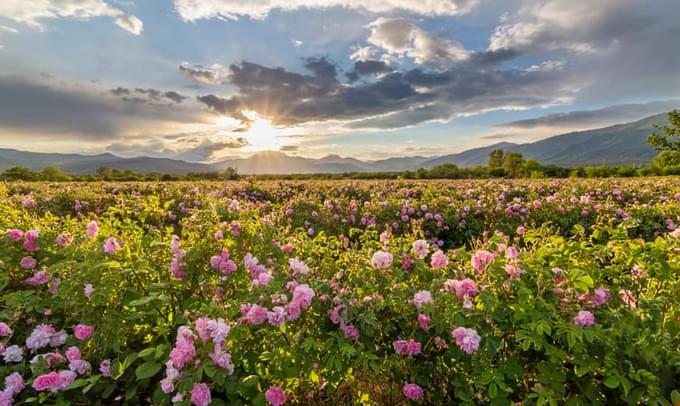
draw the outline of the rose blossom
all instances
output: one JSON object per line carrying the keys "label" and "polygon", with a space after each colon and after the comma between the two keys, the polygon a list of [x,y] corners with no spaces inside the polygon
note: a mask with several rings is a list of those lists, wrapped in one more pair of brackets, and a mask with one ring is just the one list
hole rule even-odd
{"label": "rose blossom", "polygon": [[82,341],[89,339],[93,334],[94,330],[94,327],[90,325],[80,324],[79,324],[74,327],[74,336],[78,339]]}
{"label": "rose blossom", "polygon": [[416,401],[420,400],[424,394],[423,389],[419,385],[412,383],[408,383],[403,386],[402,392],[408,399]]}
{"label": "rose blossom", "polygon": [[279,387],[275,386],[271,386],[265,393],[265,398],[268,403],[272,406],[280,406],[284,404],[287,400],[284,390]]}

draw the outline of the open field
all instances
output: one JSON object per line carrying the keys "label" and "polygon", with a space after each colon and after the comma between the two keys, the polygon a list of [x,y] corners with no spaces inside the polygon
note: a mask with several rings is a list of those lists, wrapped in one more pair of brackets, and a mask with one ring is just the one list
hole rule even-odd
{"label": "open field", "polygon": [[93,183],[0,183],[0,335],[0,404],[241,404],[498,404],[680,404],[680,343],[680,208],[680,179],[671,177],[616,180],[344,181]]}

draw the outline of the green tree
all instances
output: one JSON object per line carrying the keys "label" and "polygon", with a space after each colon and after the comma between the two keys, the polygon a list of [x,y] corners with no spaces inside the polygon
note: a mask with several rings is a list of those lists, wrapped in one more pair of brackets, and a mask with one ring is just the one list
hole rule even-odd
{"label": "green tree", "polygon": [[510,152],[505,154],[503,166],[507,174],[512,177],[518,177],[522,175],[523,171],[524,158],[522,154],[517,152]]}
{"label": "green tree", "polygon": [[225,179],[228,180],[238,180],[239,178],[237,168],[231,167],[227,167],[225,171]]}
{"label": "green tree", "polygon": [[662,168],[672,166],[676,166],[680,165],[680,151],[666,150],[661,152],[654,158],[653,163],[654,165]]}
{"label": "green tree", "polygon": [[668,117],[669,125],[654,125],[655,128],[662,131],[662,133],[653,132],[648,136],[648,141],[651,146],[659,152],[672,151],[680,152],[680,110],[675,110],[668,113]]}
{"label": "green tree", "polygon": [[491,168],[498,168],[503,166],[504,160],[504,151],[499,149],[493,151],[489,154],[489,158],[488,165]]}
{"label": "green tree", "polygon": [[68,176],[59,168],[55,166],[47,166],[41,171],[40,175],[41,179],[51,181],[60,181],[67,180]]}
{"label": "green tree", "polygon": [[28,168],[22,167],[15,167],[9,168],[4,171],[0,177],[4,180],[12,181],[21,180],[38,180],[38,174]]}

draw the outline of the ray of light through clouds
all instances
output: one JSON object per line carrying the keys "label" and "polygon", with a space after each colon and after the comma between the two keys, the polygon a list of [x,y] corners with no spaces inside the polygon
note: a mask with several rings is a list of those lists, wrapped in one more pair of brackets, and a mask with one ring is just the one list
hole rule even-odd
{"label": "ray of light through clouds", "polygon": [[680,107],[680,55],[676,42],[680,35],[680,1],[596,0],[584,3],[567,0],[269,0],[0,0],[0,146],[30,150],[97,153],[106,151],[123,156],[145,155],[211,162],[273,149],[298,156],[318,157],[331,153],[367,159],[416,155],[434,156],[502,141],[527,142],[564,132],[625,122]]}

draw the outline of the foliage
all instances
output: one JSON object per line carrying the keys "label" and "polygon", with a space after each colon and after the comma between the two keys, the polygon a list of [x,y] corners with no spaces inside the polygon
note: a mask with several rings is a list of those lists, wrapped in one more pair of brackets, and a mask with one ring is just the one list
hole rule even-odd
{"label": "foliage", "polygon": [[680,110],[675,110],[668,113],[668,117],[669,125],[655,125],[655,128],[662,131],[662,133],[653,132],[648,138],[648,141],[650,145],[660,152],[664,152],[668,151],[673,152],[680,152]]}
{"label": "foliage", "polygon": [[[27,384],[9,395],[18,404],[203,404],[207,389],[213,404],[273,404],[284,398],[288,404],[507,404],[518,402],[543,405],[618,404],[670,405],[680,400],[680,236],[680,185],[674,177],[625,180],[343,181],[120,183],[0,183],[0,260],[0,370],[5,390],[18,388],[15,372]],[[51,371],[64,375],[50,388]]]}

